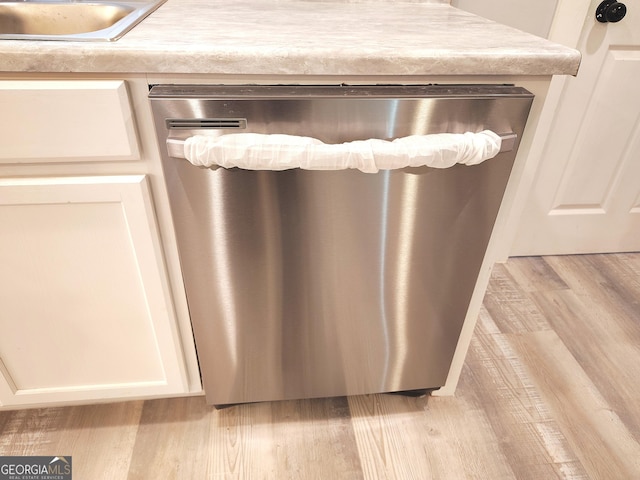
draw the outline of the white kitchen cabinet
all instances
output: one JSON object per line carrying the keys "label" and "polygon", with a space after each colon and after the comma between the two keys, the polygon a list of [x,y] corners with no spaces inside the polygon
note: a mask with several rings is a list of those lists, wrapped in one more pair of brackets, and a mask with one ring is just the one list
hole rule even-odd
{"label": "white kitchen cabinet", "polygon": [[0,82],[0,137],[3,141],[0,151],[0,163],[83,162],[134,160],[140,158],[133,115],[125,82],[121,80],[6,80]]}
{"label": "white kitchen cabinet", "polygon": [[165,274],[147,179],[142,175],[70,177],[19,179],[0,179],[0,388],[0,401],[3,405],[42,404],[158,395],[185,392],[183,360],[164,280]]}
{"label": "white kitchen cabinet", "polygon": [[147,109],[147,82],[141,76],[124,79],[53,77],[33,76],[22,78],[15,76],[0,80],[0,286],[0,409],[183,395],[201,391],[197,359],[181,285],[160,167],[150,113]]}

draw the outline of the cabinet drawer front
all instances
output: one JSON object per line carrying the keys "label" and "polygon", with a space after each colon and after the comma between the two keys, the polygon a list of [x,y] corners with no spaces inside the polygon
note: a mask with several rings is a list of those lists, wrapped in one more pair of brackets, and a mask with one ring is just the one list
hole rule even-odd
{"label": "cabinet drawer front", "polygon": [[0,163],[68,162],[79,161],[132,160],[140,158],[133,117],[125,82],[120,80],[64,81],[36,81],[4,81],[0,82],[0,154]]}

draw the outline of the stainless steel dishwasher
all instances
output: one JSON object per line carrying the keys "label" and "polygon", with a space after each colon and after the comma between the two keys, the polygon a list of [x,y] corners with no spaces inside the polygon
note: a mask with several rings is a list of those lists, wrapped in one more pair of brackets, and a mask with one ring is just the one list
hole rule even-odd
{"label": "stainless steel dishwasher", "polygon": [[[248,402],[389,392],[427,391],[444,385],[533,98],[525,89],[509,85],[239,86],[156,85],[151,88],[150,96],[170,199],[186,292],[207,401],[218,406]],[[475,132],[488,129],[505,137],[499,155],[474,166],[456,165],[449,168],[415,167],[366,173],[356,170],[315,171],[296,168],[278,171],[196,166],[184,159],[183,142],[195,135],[221,136],[239,132],[309,136],[331,144],[374,138],[388,140],[410,135]]]}

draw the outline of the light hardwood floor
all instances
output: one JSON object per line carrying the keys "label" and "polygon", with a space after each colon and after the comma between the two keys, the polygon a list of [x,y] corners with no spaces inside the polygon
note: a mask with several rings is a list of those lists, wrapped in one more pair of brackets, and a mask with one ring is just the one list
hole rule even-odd
{"label": "light hardwood floor", "polygon": [[613,479],[640,479],[640,253],[512,259],[495,269],[455,397],[406,398],[395,394],[243,405],[219,411],[205,405],[202,397],[182,398],[76,407],[24,410],[0,413],[0,455],[73,455],[74,479],[361,479]]}

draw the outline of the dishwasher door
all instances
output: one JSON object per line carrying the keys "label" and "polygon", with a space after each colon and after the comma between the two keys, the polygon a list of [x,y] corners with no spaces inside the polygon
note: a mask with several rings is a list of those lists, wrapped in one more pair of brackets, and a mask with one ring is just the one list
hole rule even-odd
{"label": "dishwasher door", "polygon": [[216,135],[243,132],[303,135],[334,143],[373,138],[390,139],[415,134],[476,132],[485,129],[522,134],[533,97],[527,90],[511,86],[427,86],[155,86],[150,93],[175,227],[186,292],[207,400],[217,405],[259,401],[435,389],[445,382],[514,160],[517,148],[477,165],[437,169],[425,167],[365,173],[352,170],[324,171],[301,170],[267,171],[198,167],[168,154],[166,144],[198,133]]}

